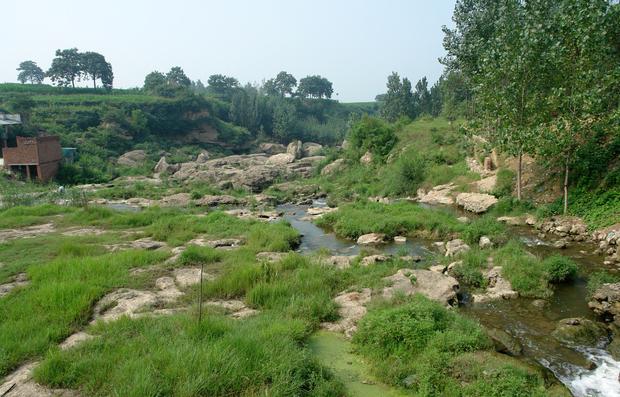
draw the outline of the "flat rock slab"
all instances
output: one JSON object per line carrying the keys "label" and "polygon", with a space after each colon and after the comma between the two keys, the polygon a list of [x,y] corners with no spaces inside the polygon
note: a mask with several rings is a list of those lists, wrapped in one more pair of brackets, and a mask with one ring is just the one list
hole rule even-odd
{"label": "flat rock slab", "polygon": [[255,315],[259,311],[249,308],[243,301],[237,300],[213,300],[205,302],[205,305],[219,308],[223,310],[232,317],[239,319],[244,318]]}
{"label": "flat rock slab", "polygon": [[159,301],[157,294],[150,291],[143,291],[123,288],[108,294],[97,303],[94,310],[94,321],[101,319],[106,322],[116,320],[123,316],[133,317],[139,312],[154,307]]}
{"label": "flat rock slab", "polygon": [[61,350],[66,350],[78,345],[83,342],[94,338],[94,336],[82,331],[80,331],[70,336],[62,342],[59,346]]}
{"label": "flat rock slab", "polygon": [[366,305],[371,301],[371,289],[365,288],[360,291],[346,292],[340,293],[334,300],[339,306],[338,312],[340,316],[339,320],[335,322],[325,323],[321,323],[321,327],[330,331],[344,333],[346,337],[351,338],[357,329],[357,323],[367,312]]}
{"label": "flat rock slab", "polygon": [[417,193],[419,203],[423,203],[433,205],[450,205],[454,204],[454,200],[451,194],[455,186],[452,182],[448,184],[440,185],[434,187],[429,191],[427,192],[421,189]]}
{"label": "flat rock slab", "polygon": [[331,256],[321,259],[321,263],[328,266],[333,266],[339,269],[345,269],[350,267],[352,262],[357,256],[347,256],[343,255],[341,256]]}
{"label": "flat rock slab", "polygon": [[485,212],[498,201],[496,197],[488,194],[480,193],[460,193],[456,198],[456,203],[463,208],[468,211],[476,213],[483,213]]}
{"label": "flat rock slab", "polygon": [[36,383],[32,378],[32,372],[39,362],[33,362],[23,365],[4,379],[4,383],[0,384],[0,396],[5,397],[79,397],[78,391],[63,389],[50,389]]}
{"label": "flat rock slab", "polygon": [[61,233],[62,235],[69,236],[79,236],[96,235],[100,235],[106,232],[106,231],[101,229],[95,228],[71,228]]}
{"label": "flat rock slab", "polygon": [[434,300],[447,306],[452,306],[458,303],[456,294],[459,289],[459,283],[455,278],[432,271],[426,270],[399,269],[394,275],[383,278],[392,285],[383,289],[383,297],[387,299],[391,299],[398,293],[402,293],[407,296],[419,293],[432,300]]}
{"label": "flat rock slab", "polygon": [[0,298],[4,296],[9,294],[10,292],[16,288],[21,287],[28,285],[29,281],[27,279],[27,275],[24,273],[20,273],[15,276],[11,282],[4,284],[0,284]]}
{"label": "flat rock slab", "polygon": [[[200,283],[200,277],[201,269],[196,267],[192,267],[190,268],[179,268],[174,270],[173,273],[176,282],[179,286],[183,288]],[[207,281],[211,281],[215,279],[215,276],[209,273],[203,272],[203,280]]]}
{"label": "flat rock slab", "polygon": [[288,255],[288,253],[286,252],[261,252],[256,254],[256,258],[258,261],[265,262],[273,263],[281,261],[282,259]]}
{"label": "flat rock slab", "polygon": [[0,230],[0,243],[14,239],[25,238],[31,238],[54,232],[56,230],[53,223],[44,224],[32,226],[16,229],[4,229]]}

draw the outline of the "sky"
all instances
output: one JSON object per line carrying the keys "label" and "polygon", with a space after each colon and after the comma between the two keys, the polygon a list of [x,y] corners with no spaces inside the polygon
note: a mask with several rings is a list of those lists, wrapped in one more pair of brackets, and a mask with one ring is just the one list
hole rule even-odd
{"label": "sky", "polygon": [[425,75],[431,83],[438,79],[443,69],[438,60],[443,54],[441,25],[450,25],[455,0],[147,0],[109,0],[96,2],[80,0],[2,0],[2,20],[0,26],[5,38],[0,63],[0,82],[16,82],[17,67],[22,60],[33,60],[46,71],[57,49],[77,47],[81,51],[94,51],[103,54],[113,67],[115,88],[141,87],[145,75],[154,70],[166,72],[173,66],[181,66],[190,79],[206,82],[210,75],[218,73],[235,77],[241,82],[259,83],[284,70],[298,78],[319,73],[334,83],[334,98],[344,102],[371,101],[378,94],[384,92],[388,74],[395,71],[415,82]]}

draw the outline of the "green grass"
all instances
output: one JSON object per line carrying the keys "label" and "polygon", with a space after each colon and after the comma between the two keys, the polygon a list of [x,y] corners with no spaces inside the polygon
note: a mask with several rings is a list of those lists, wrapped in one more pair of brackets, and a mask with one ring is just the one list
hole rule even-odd
{"label": "green grass", "polygon": [[492,344],[478,324],[421,296],[417,295],[406,300],[400,306],[382,305],[374,307],[360,322],[353,340],[356,351],[366,357],[378,378],[394,386],[407,387],[412,396],[546,396],[546,389],[542,375],[515,360],[489,352]]}
{"label": "green grass", "polygon": [[37,380],[56,387],[80,388],[86,396],[177,396],[181,397],[200,396],[344,396],[343,386],[324,368],[320,366],[302,344],[309,334],[303,322],[265,315],[241,321],[237,321],[210,314],[199,325],[194,318],[179,316],[133,320],[125,319],[97,327],[94,331],[99,336],[74,349],[64,352],[52,350],[35,374]]}
{"label": "green grass", "polygon": [[609,283],[615,283],[620,282],[620,275],[614,274],[609,273],[605,271],[600,271],[590,274],[587,284],[587,289],[589,296],[592,296],[596,291],[599,288],[604,284]]}
{"label": "green grass", "polygon": [[337,211],[324,215],[316,221],[317,225],[332,229],[338,236],[354,239],[364,234],[376,232],[386,234],[389,238],[401,234],[420,234],[428,236],[443,237],[454,235],[464,229],[464,225],[457,221],[454,216],[443,211],[425,208],[411,203],[404,202],[392,204],[385,204],[366,202],[343,205]]}
{"label": "green grass", "polygon": [[553,284],[560,283],[571,279],[576,276],[578,269],[577,264],[569,258],[558,255],[553,255],[542,260],[528,253],[519,242],[512,240],[503,247],[494,252],[495,265],[502,266],[502,275],[508,279],[511,283],[513,288],[523,296],[534,298],[547,298],[553,294]]}
{"label": "green grass", "polygon": [[112,234],[77,236],[65,236],[57,234],[49,234],[37,237],[25,239],[16,239],[0,244],[0,263],[4,264],[0,268],[0,283],[7,281],[10,277],[18,273],[26,271],[31,266],[42,266],[56,258],[62,256],[66,257],[73,256],[94,256],[103,254],[106,249],[101,245],[121,242],[120,236]]}
{"label": "green grass", "polygon": [[152,264],[165,259],[165,252],[126,251],[97,257],[61,257],[44,266],[30,266],[27,272],[31,282],[27,287],[6,296],[0,300],[0,375],[5,375],[22,362],[42,354],[48,349],[76,331],[89,320],[91,309],[95,302],[110,290],[129,283],[129,269]]}
{"label": "green grass", "polygon": [[489,282],[484,277],[482,272],[488,267],[487,259],[489,255],[488,252],[474,248],[462,254],[459,258],[462,262],[461,264],[455,266],[453,270],[453,276],[455,277],[461,282],[471,287],[478,288],[485,288]]}
{"label": "green grass", "polygon": [[45,204],[37,206],[16,206],[0,211],[0,229],[15,228],[25,227],[44,223],[49,220],[51,216],[70,213],[76,210],[74,207],[62,206],[50,204]]}

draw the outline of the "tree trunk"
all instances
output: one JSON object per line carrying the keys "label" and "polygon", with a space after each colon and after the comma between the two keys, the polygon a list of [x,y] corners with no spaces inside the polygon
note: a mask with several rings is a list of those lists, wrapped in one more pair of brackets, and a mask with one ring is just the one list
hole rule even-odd
{"label": "tree trunk", "polygon": [[523,155],[521,151],[520,150],[518,157],[517,179],[517,199],[520,200],[522,199],[522,159]]}
{"label": "tree trunk", "polygon": [[568,210],[568,191],[569,171],[569,160],[567,155],[565,166],[564,187],[564,208],[563,212],[565,216],[566,215]]}
{"label": "tree trunk", "polygon": [[75,88],[75,80],[73,79],[71,80],[72,86],[72,88]]}
{"label": "tree trunk", "polygon": [[96,78],[93,78],[93,88],[96,89],[97,88],[96,85]]}

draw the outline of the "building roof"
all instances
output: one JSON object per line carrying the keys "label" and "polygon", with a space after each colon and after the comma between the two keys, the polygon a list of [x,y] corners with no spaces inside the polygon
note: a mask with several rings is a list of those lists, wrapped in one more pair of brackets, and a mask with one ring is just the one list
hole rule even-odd
{"label": "building roof", "polygon": [[21,124],[21,116],[18,114],[12,114],[0,113],[0,125],[12,125]]}

